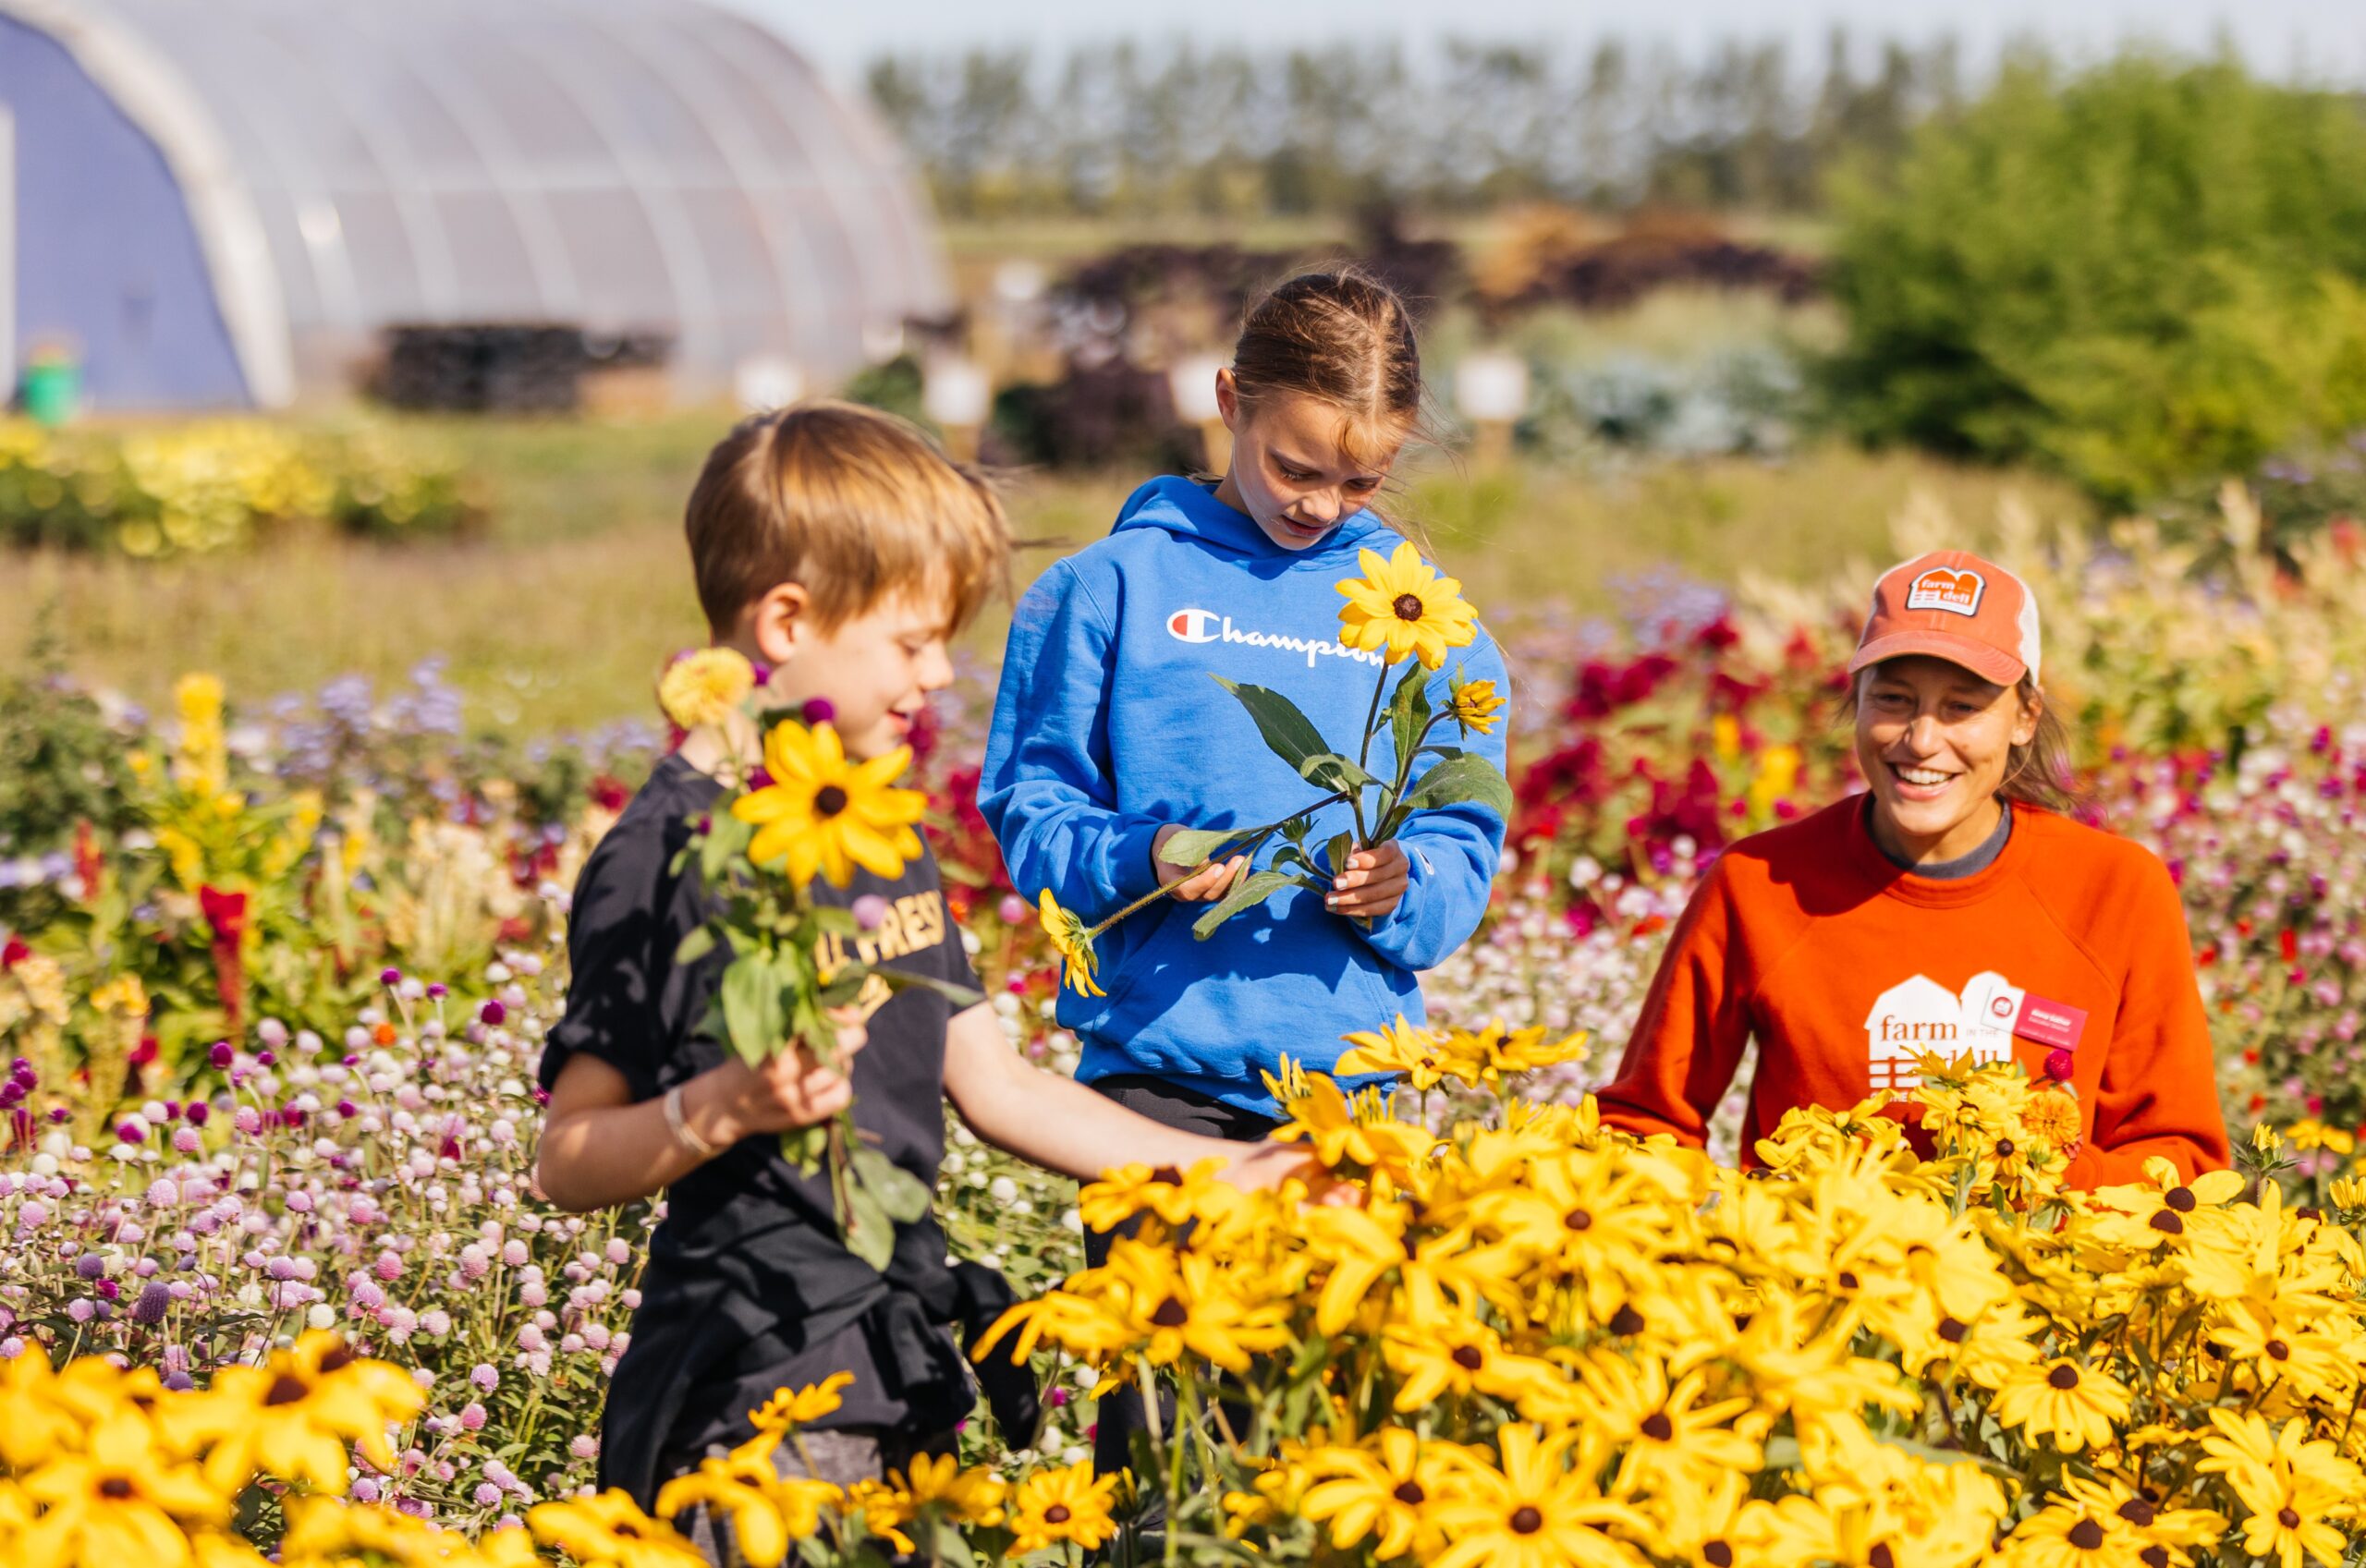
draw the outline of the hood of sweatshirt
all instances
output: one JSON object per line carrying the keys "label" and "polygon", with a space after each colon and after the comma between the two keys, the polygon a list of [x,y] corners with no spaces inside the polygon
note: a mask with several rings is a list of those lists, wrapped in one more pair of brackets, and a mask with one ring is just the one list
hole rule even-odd
{"label": "hood of sweatshirt", "polygon": [[1211,489],[1182,476],[1165,476],[1146,482],[1131,494],[1122,507],[1111,532],[1150,528],[1198,541],[1213,549],[1249,558],[1335,563],[1342,558],[1352,562],[1358,551],[1392,533],[1384,520],[1367,508],[1349,515],[1323,537],[1302,550],[1291,550],[1273,541],[1252,517],[1216,499]]}

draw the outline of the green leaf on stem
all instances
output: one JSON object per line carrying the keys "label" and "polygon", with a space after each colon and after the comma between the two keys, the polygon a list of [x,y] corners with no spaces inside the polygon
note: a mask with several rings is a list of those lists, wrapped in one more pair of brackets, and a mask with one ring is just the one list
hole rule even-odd
{"label": "green leaf on stem", "polygon": [[701,925],[687,934],[677,947],[674,961],[678,965],[686,966],[695,963],[715,949],[718,941],[711,925]]}
{"label": "green leaf on stem", "polygon": [[931,991],[942,996],[957,1011],[977,1005],[986,999],[978,990],[931,977],[891,968],[881,968],[870,972],[885,980],[892,993],[915,989]]}
{"label": "green leaf on stem", "polygon": [[1194,923],[1193,930],[1196,940],[1205,941],[1225,921],[1262,901],[1282,887],[1300,883],[1299,879],[1280,871],[1265,869],[1251,872],[1240,879],[1224,899]]}
{"label": "green leaf on stem", "polygon": [[1514,808],[1511,789],[1500,770],[1486,759],[1467,753],[1442,760],[1429,770],[1408,793],[1399,808],[1399,817],[1419,810],[1465,803],[1475,803],[1490,807],[1508,821]]}
{"label": "green leaf on stem", "polygon": [[856,1148],[850,1161],[854,1179],[874,1196],[886,1214],[897,1222],[915,1223],[928,1212],[933,1197],[927,1185],[875,1149],[864,1146]]}
{"label": "green leaf on stem", "polygon": [[895,1222],[878,1196],[864,1183],[849,1178],[845,1188],[847,1213],[842,1217],[843,1241],[848,1250],[878,1271],[884,1272],[893,1254],[895,1240]]}
{"label": "green leaf on stem", "polygon": [[1299,767],[1300,774],[1321,789],[1343,794],[1370,787],[1381,782],[1352,761],[1335,753],[1323,752],[1307,759]]}
{"label": "green leaf on stem", "polygon": [[1406,672],[1389,704],[1389,719],[1400,773],[1407,760],[1413,756],[1421,736],[1425,734],[1433,711],[1426,689],[1431,674],[1417,661],[1409,661]]}
{"label": "green leaf on stem", "polygon": [[726,1030],[734,1049],[751,1067],[767,1060],[785,1043],[788,1023],[782,1005],[782,988],[769,954],[758,949],[744,953],[726,970],[720,991]]}
{"label": "green leaf on stem", "polygon": [[803,1175],[810,1177],[819,1173],[827,1150],[827,1124],[817,1124],[810,1126],[787,1130],[779,1135],[779,1146],[782,1158]]}
{"label": "green leaf on stem", "polygon": [[1226,845],[1247,835],[1242,830],[1186,829],[1171,833],[1161,847],[1158,857],[1166,864],[1186,867],[1197,867],[1213,858]]}
{"label": "green leaf on stem", "polygon": [[730,862],[743,853],[753,836],[754,828],[726,810],[713,811],[701,850],[701,880],[710,886],[719,885]]}
{"label": "green leaf on stem", "polygon": [[1330,751],[1315,726],[1287,697],[1266,687],[1234,683],[1221,676],[1212,676],[1246,707],[1269,748],[1302,775],[1308,760]]}

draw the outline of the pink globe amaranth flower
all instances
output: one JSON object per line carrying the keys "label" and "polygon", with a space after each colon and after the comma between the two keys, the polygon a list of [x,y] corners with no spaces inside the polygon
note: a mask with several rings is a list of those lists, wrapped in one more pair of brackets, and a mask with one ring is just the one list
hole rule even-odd
{"label": "pink globe amaranth flower", "polygon": [[855,899],[850,908],[859,928],[866,931],[877,930],[884,921],[889,912],[889,905],[885,897],[873,893],[866,893]]}
{"label": "pink globe amaranth flower", "polygon": [[997,915],[1004,924],[1016,926],[1025,924],[1031,913],[1030,906],[1016,894],[1006,894],[997,907]]}
{"label": "pink globe amaranth flower", "polygon": [[482,1404],[472,1401],[463,1407],[458,1416],[459,1424],[464,1430],[472,1432],[482,1429],[487,1419],[487,1412]]}
{"label": "pink globe amaranth flower", "polygon": [[371,1478],[365,1477],[357,1478],[351,1483],[350,1493],[355,1501],[367,1504],[378,1501],[381,1495],[378,1484]]}
{"label": "pink globe amaranth flower", "polygon": [[500,1376],[497,1368],[488,1363],[481,1363],[472,1368],[469,1376],[470,1382],[480,1391],[489,1392],[494,1391],[498,1386]]}
{"label": "pink globe amaranth flower", "polygon": [[483,1508],[490,1508],[497,1504],[505,1494],[501,1489],[488,1482],[478,1484],[472,1495],[478,1506]]}
{"label": "pink globe amaranth flower", "polygon": [[184,1126],[175,1131],[172,1139],[172,1146],[176,1152],[186,1155],[198,1153],[202,1148],[202,1139],[194,1128]]}
{"label": "pink globe amaranth flower", "polygon": [[380,1280],[390,1282],[400,1279],[404,1270],[403,1261],[399,1255],[390,1250],[381,1252],[375,1261],[374,1270]]}
{"label": "pink globe amaranth flower", "polygon": [[2072,1052],[2067,1050],[2056,1049],[2050,1051],[2044,1061],[2044,1072],[2049,1078],[2058,1081],[2067,1081],[2072,1077],[2075,1068],[2075,1059]]}
{"label": "pink globe amaranth flower", "polygon": [[568,1450],[574,1457],[583,1460],[590,1460],[597,1457],[599,1450],[597,1439],[591,1434],[583,1433],[571,1438]]}
{"label": "pink globe amaranth flower", "polygon": [[239,1134],[251,1136],[262,1129],[263,1123],[262,1113],[252,1106],[240,1106],[234,1116],[234,1124]]}

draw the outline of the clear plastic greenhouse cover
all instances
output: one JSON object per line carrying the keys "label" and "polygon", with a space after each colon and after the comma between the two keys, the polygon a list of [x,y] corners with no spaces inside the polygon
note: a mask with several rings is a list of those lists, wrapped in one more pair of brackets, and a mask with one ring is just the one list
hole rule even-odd
{"label": "clear plastic greenhouse cover", "polygon": [[235,336],[262,400],[392,323],[531,321],[578,323],[595,333],[671,333],[677,374],[717,383],[751,357],[784,358],[825,379],[860,362],[866,334],[945,307],[948,293],[929,213],[898,148],[865,110],[833,91],[797,50],[753,21],[696,0],[0,0],[0,9],[55,33],[160,146],[189,201]]}

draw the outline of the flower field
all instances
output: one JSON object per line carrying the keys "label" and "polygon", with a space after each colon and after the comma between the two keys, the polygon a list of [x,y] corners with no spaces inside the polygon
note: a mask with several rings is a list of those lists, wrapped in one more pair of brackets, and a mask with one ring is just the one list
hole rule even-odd
{"label": "flower field", "polygon": [[[1745,1180],[1600,1131],[1583,1090],[1606,1075],[1698,869],[1720,845],[1850,787],[1836,677],[1861,612],[1857,585],[1651,586],[1623,625],[1506,617],[1515,843],[1482,934],[1426,982],[1447,1076],[1390,1102],[1289,1084],[1294,1130],[1365,1204],[1296,1210],[1183,1172],[1125,1171],[1082,1195],[952,1133],[939,1201],[957,1251],[996,1261],[1031,1302],[1003,1330],[1054,1381],[1043,1433],[966,1429],[960,1463],[850,1497],[774,1479],[766,1453],[832,1397],[783,1402],[772,1432],[663,1501],[729,1515],[750,1561],[856,1562],[886,1547],[948,1562],[1010,1552],[1067,1562],[1105,1542],[1139,1496],[1165,1494],[1177,1561],[1856,1563],[2341,1562],[2366,1542],[2360,1248],[2366,846],[2366,566],[2342,524],[2271,566],[2239,492],[2207,546],[2020,530],[1998,553],[2028,565],[2047,614],[2049,693],[2073,721],[2097,818],[2158,849],[2183,887],[2232,1126],[2266,1125],[2241,1174],[2076,1197],[2018,1078],[1935,1082],[1939,1155],[1919,1162],[1871,1117],[1797,1118],[1769,1141],[1771,1177]],[[619,1500],[591,1498],[604,1378],[625,1344],[651,1209],[566,1216],[532,1190],[536,1047],[564,999],[567,889],[665,737],[646,724],[520,747],[470,740],[433,665],[392,693],[348,681],[277,702],[192,675],[167,712],[144,713],[42,671],[0,687],[0,1548],[10,1562],[693,1562]],[[915,740],[950,901],[1016,1050],[1066,1065],[1074,1045],[1048,1021],[1059,975],[1033,908],[1011,893],[973,806],[985,684],[970,681]],[[1089,1478],[1092,1392],[1150,1367],[1178,1379],[1182,1404],[1128,1491]],[[1145,1229],[1082,1274],[1080,1230],[1145,1213]]]}

